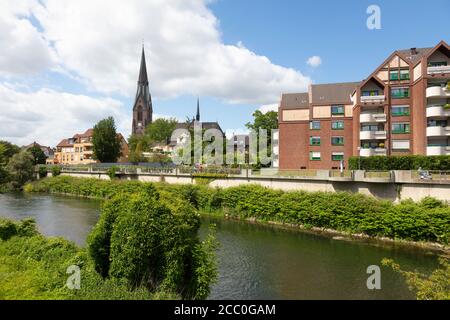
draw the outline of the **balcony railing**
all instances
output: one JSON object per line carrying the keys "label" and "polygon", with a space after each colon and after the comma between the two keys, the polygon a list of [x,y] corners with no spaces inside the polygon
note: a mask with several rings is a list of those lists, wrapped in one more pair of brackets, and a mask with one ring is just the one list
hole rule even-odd
{"label": "balcony railing", "polygon": [[368,104],[383,104],[385,100],[385,95],[376,95],[374,96],[361,96],[361,103]]}
{"label": "balcony railing", "polygon": [[443,98],[450,97],[450,90],[447,89],[447,87],[433,86],[435,87],[430,87],[426,89],[426,97],[429,98]]}
{"label": "balcony railing", "polygon": [[450,146],[427,146],[427,156],[431,156],[446,155],[450,155]]}
{"label": "balcony railing", "polygon": [[387,149],[385,148],[361,148],[360,152],[360,156],[362,157],[379,156],[386,156],[387,154]]}
{"label": "balcony railing", "polygon": [[360,140],[385,140],[387,135],[386,131],[360,131]]}
{"label": "balcony railing", "polygon": [[366,114],[364,113],[360,115],[360,122],[363,123],[383,122],[387,122],[387,118],[386,114],[381,113],[371,114]]}
{"label": "balcony railing", "polygon": [[433,126],[431,127],[427,127],[426,133],[427,131],[427,137],[444,136],[450,136],[450,126],[445,127],[439,126]]}
{"label": "balcony railing", "polygon": [[450,66],[435,66],[431,67],[428,67],[428,74],[432,75],[435,74],[445,74],[450,73]]}
{"label": "balcony railing", "polygon": [[450,104],[445,104],[447,105],[428,105],[426,111],[427,118],[428,117],[450,117]]}

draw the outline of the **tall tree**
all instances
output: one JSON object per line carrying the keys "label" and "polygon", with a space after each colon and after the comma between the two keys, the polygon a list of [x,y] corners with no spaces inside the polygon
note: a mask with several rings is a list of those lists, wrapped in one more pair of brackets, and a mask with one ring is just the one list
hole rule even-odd
{"label": "tall tree", "polygon": [[156,142],[167,143],[176,127],[177,120],[173,119],[165,119],[161,118],[156,120],[146,128],[145,136],[148,137],[148,141]]}
{"label": "tall tree", "polygon": [[[258,110],[253,113],[254,120],[253,123],[250,122],[246,124],[246,127],[251,130],[255,131],[259,140],[259,129],[263,129],[267,130],[267,149],[258,151],[263,154],[267,153],[269,157],[272,153],[272,141],[271,130],[278,129],[278,113],[275,111],[271,111],[264,113]],[[261,167],[259,155],[258,156],[257,163],[256,167]]]}
{"label": "tall tree", "polygon": [[253,113],[254,120],[253,123],[250,122],[246,124],[246,127],[251,130],[258,132],[259,129],[265,129],[267,130],[278,129],[278,113],[274,111],[270,111],[266,113],[262,113],[259,109]]}
{"label": "tall tree", "polygon": [[11,157],[15,154],[16,154],[20,152],[20,148],[18,146],[11,143],[7,141],[0,141],[0,165],[6,165]]}
{"label": "tall tree", "polygon": [[115,122],[113,118],[109,117],[100,121],[94,126],[93,139],[93,150],[95,159],[96,159],[103,163],[115,163],[121,154],[121,143],[119,138],[117,135]]}
{"label": "tall tree", "polygon": [[32,155],[34,159],[34,163],[35,165],[40,164],[45,164],[46,162],[47,157],[43,151],[42,150],[42,149],[36,146],[34,146],[27,150],[29,151]]}
{"label": "tall tree", "polygon": [[34,174],[34,159],[31,153],[27,151],[22,151],[22,152],[15,154],[10,160],[7,167],[12,183],[13,187],[17,189],[21,188],[26,182],[33,180]]}

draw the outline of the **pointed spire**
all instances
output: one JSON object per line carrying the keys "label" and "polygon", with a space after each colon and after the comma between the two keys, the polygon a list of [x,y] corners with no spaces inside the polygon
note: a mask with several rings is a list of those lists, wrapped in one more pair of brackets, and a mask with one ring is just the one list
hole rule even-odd
{"label": "pointed spire", "polygon": [[138,84],[148,85],[148,80],[146,64],[145,55],[144,44],[142,47],[142,52],[140,70],[139,75]]}
{"label": "pointed spire", "polygon": [[200,111],[199,98],[197,98],[197,108],[196,121],[199,122],[200,122]]}

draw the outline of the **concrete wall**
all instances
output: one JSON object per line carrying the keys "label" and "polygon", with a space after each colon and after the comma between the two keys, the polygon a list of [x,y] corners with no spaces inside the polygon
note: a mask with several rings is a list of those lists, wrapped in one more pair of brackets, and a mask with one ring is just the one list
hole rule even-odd
{"label": "concrete wall", "polygon": [[[300,190],[312,192],[316,191],[331,192],[345,191],[350,192],[357,193],[398,202],[398,201],[410,198],[415,201],[419,201],[425,197],[430,196],[442,200],[450,201],[450,184],[446,184],[430,181],[425,181],[422,183],[411,183],[411,173],[395,171],[395,182],[387,182],[386,179],[371,179],[363,178],[363,171],[355,171],[354,178],[357,181],[341,181],[331,180],[325,177],[315,178],[301,178],[259,177],[232,177],[224,179],[216,179],[210,183],[210,187],[218,187],[225,188],[234,187],[242,185],[255,184],[274,189],[278,189],[288,191]],[[163,181],[170,184],[194,184],[195,180],[189,176],[137,174],[120,176],[124,180],[136,180],[144,182],[159,182]],[[98,174],[85,172],[81,173],[70,172],[62,174],[68,176],[109,180],[109,177],[105,174]]]}

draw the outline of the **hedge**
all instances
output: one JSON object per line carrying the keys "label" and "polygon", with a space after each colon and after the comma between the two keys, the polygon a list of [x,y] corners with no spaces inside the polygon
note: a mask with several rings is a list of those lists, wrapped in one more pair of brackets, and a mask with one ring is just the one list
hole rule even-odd
{"label": "hedge", "polygon": [[362,233],[372,236],[387,237],[395,239],[403,239],[415,241],[427,241],[448,244],[450,240],[450,208],[447,203],[431,198],[426,198],[417,204],[407,199],[398,205],[386,200],[381,200],[363,195],[344,192],[331,193],[323,192],[284,191],[271,189],[256,185],[245,185],[226,189],[212,188],[207,186],[166,184],[162,183],[151,184],[132,181],[103,181],[99,180],[68,177],[45,178],[27,185],[26,191],[69,193],[76,195],[109,197],[122,193],[132,193],[153,185],[160,195],[172,200],[180,198],[189,202],[200,211],[209,212],[223,212],[231,216],[242,218],[256,218],[260,220],[302,225],[308,227],[327,228],[350,233]]}
{"label": "hedge", "polygon": [[450,156],[431,156],[410,155],[406,156],[382,156],[360,157],[350,157],[349,162],[349,170],[358,170],[359,168],[362,170],[417,170],[421,168],[425,170],[448,171],[450,170]]}

